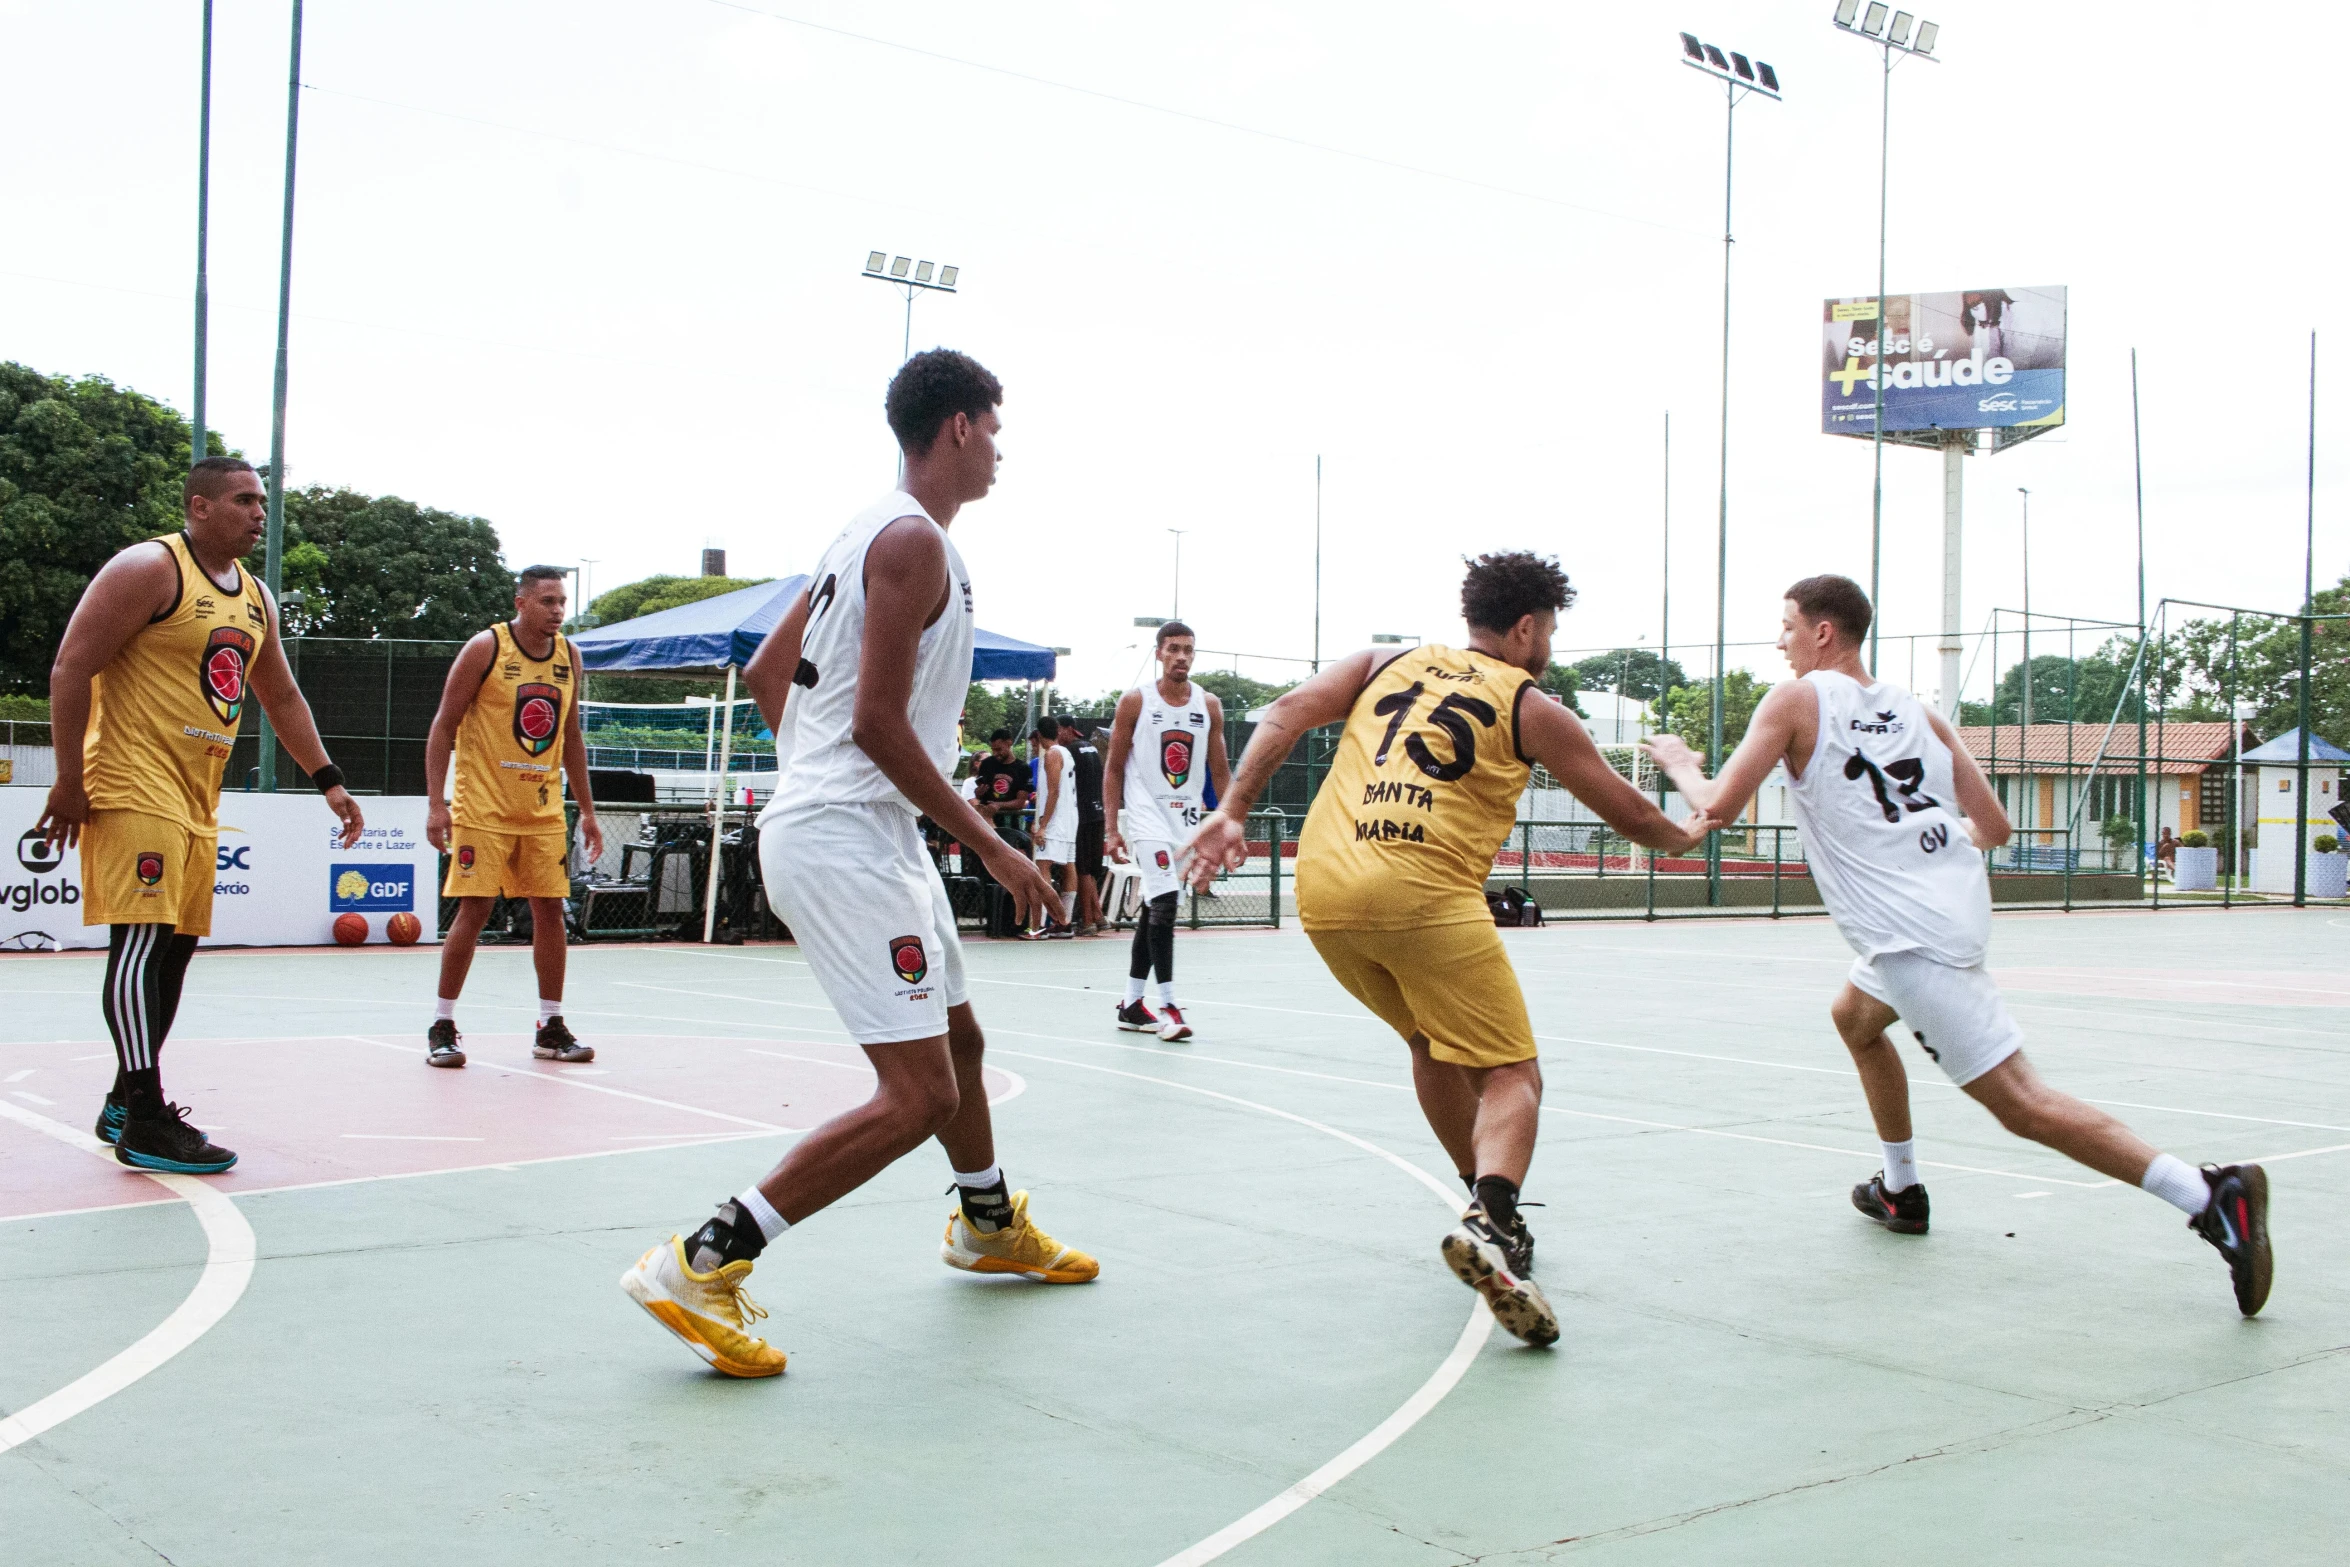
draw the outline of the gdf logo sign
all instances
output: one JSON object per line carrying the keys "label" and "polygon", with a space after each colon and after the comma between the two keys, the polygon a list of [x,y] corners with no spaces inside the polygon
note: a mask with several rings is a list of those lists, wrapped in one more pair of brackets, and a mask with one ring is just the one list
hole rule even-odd
{"label": "gdf logo sign", "polygon": [[43,875],[58,868],[63,860],[63,848],[50,843],[41,829],[37,827],[22,833],[17,846],[17,853],[21,866],[36,875]]}

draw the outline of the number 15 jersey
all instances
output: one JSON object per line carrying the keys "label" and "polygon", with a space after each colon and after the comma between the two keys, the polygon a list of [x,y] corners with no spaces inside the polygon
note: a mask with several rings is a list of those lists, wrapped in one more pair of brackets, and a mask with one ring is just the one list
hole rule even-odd
{"label": "number 15 jersey", "polygon": [[1975,967],[1986,957],[1991,904],[1982,862],[1955,804],[1953,757],[1914,694],[1887,680],[1866,686],[1844,674],[1819,669],[1804,677],[1819,701],[1819,733],[1813,755],[1790,791],[1808,865],[1839,931],[1861,957],[1911,950],[1953,967]]}
{"label": "number 15 jersey", "polygon": [[1545,699],[1524,669],[1483,653],[1427,644],[1392,660],[1371,678],[1352,706],[1331,770],[1314,800],[1301,841],[1295,884],[1301,925],[1309,929],[1392,931],[1492,919],[1483,891],[1496,852],[1511,831],[1531,768],[1517,746],[1521,703]]}

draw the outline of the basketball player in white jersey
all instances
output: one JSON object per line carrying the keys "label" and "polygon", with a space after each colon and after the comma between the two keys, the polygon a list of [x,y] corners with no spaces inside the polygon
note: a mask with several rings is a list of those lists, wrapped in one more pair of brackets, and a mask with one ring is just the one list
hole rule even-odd
{"label": "basketball player in white jersey", "polygon": [[[1115,1017],[1120,1029],[1155,1033],[1169,1042],[1191,1039],[1192,1033],[1175,998],[1172,971],[1173,938],[1182,882],[1182,847],[1203,819],[1202,785],[1212,773],[1219,800],[1228,794],[1231,783],[1220,700],[1189,680],[1197,645],[1192,628],[1172,619],[1157,629],[1156,656],[1161,671],[1155,682],[1125,693],[1116,708],[1104,777],[1106,850],[1120,864],[1132,859],[1140,873],[1144,904],[1133,938],[1127,994]],[[1155,1016],[1144,1000],[1146,981],[1155,969],[1160,1009]]]}
{"label": "basketball player in white jersey", "polygon": [[[1039,774],[1038,785],[1041,796],[1035,827],[1035,857],[1066,903],[1074,907],[1076,844],[1080,813],[1074,798],[1075,766],[1071,752],[1060,743],[1059,720],[1048,716],[1039,719],[1030,737],[1031,753]],[[1051,939],[1070,939],[1075,931],[1067,920],[1049,920],[1035,935]]]}
{"label": "basketball player in white jersey", "polygon": [[1984,964],[1990,929],[1990,895],[1980,851],[2007,842],[2011,828],[1984,774],[1943,719],[1890,680],[1872,679],[1859,657],[1873,609],[1856,583],[1830,574],[1800,580],[1786,592],[1779,645],[1799,679],[1771,687],[1718,779],[1708,783],[1691,748],[1669,734],[1647,741],[1649,753],[1694,808],[1731,821],[1775,765],[1785,764],[1807,861],[1838,929],[1859,956],[1830,1013],[1855,1062],[1883,1146],[1886,1168],[1851,1194],[1859,1212],[1894,1231],[1924,1233],[1930,1210],[1917,1168],[1904,1066],[1886,1030],[1898,1017],[1951,1081],[1990,1110],[2008,1130],[2175,1204],[2228,1262],[2239,1311],[2250,1317],[2264,1306],[2271,1280],[2266,1174],[2259,1164],[2194,1167],[2145,1143],[2117,1119],[2044,1083],[2020,1051],[2021,1035]]}
{"label": "basketball player in white jersey", "polygon": [[[823,554],[809,585],[747,666],[745,679],[769,726],[792,737],[789,764],[759,821],[763,882],[848,1032],[863,1047],[878,1081],[870,1100],[808,1132],[761,1181],[723,1203],[697,1232],[653,1247],[622,1278],[622,1288],[714,1368],[739,1378],[780,1374],[786,1356],[746,1330],[761,1313],[742,1290],[754,1261],[774,1238],[856,1189],[934,1135],[947,1153],[961,1201],[947,1222],[941,1257],[954,1268],[1077,1284],[1097,1275],[1095,1260],[1048,1237],[1027,1218],[1027,1192],[1011,1192],[996,1158],[983,1074],[984,1041],[967,997],[955,916],[917,828],[922,815],[978,853],[1021,911],[1062,911],[1036,864],[1001,839],[952,784],[959,714],[969,688],[974,625],[970,579],[947,531],[962,505],[986,497],[996,478],[1001,383],[967,355],[937,348],[912,357],[890,383],[885,409],[905,456],[903,487],[862,512]],[[828,1266],[854,1277],[853,1253],[844,1246]]]}

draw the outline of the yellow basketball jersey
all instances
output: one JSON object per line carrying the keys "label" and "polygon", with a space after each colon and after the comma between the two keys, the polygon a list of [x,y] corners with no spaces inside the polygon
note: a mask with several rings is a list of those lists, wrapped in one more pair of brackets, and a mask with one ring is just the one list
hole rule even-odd
{"label": "yellow basketball jersey", "polygon": [[85,786],[92,809],[129,811],[169,819],[206,834],[215,832],[217,800],[246,699],[249,670],[270,633],[267,606],[260,587],[237,565],[234,589],[224,589],[204,574],[182,533],[159,540],[171,553],[179,578],[173,605],[130,639],[94,680],[84,752]]}
{"label": "yellow basketball jersey", "polygon": [[561,769],[564,738],[575,695],[577,668],[573,647],[558,633],[546,658],[533,660],[520,647],[508,622],[492,627],[495,645],[491,668],[458,729],[454,750],[453,820],[456,824],[509,834],[559,833],[565,830]]}
{"label": "yellow basketball jersey", "polygon": [[1301,925],[1321,929],[1394,930],[1491,918],[1482,891],[1496,852],[1512,828],[1531,769],[1517,745],[1519,709],[1535,682],[1522,669],[1487,654],[1428,644],[1395,659],[1375,675],[1354,702],[1333,765],[1313,803],[1301,842],[1295,884]]}

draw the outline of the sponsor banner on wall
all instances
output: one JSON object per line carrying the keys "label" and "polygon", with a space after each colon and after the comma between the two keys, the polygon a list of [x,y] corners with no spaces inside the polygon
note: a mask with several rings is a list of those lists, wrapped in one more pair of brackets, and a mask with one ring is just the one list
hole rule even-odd
{"label": "sponsor banner on wall", "polygon": [[[346,849],[339,842],[339,825],[318,795],[308,791],[277,794],[224,793],[219,807],[211,933],[204,945],[331,945],[334,920],[350,912],[367,919],[370,941],[385,941],[385,922],[396,912],[418,915],[426,942],[437,941],[437,854],[423,838],[427,801],[422,797],[360,797],[367,824],[362,840]],[[0,863],[0,951],[105,946],[107,929],[82,925],[80,851],[51,852],[36,828],[48,795],[42,788],[0,787],[0,843],[8,846]]]}
{"label": "sponsor banner on wall", "polygon": [[1891,295],[1885,298],[1886,333],[1878,333],[1876,296],[1829,299],[1823,306],[1823,433],[1869,438],[1874,430],[1877,376],[1883,363],[1885,432],[1894,433],[2061,425],[2064,421],[2067,289],[2060,286]]}

